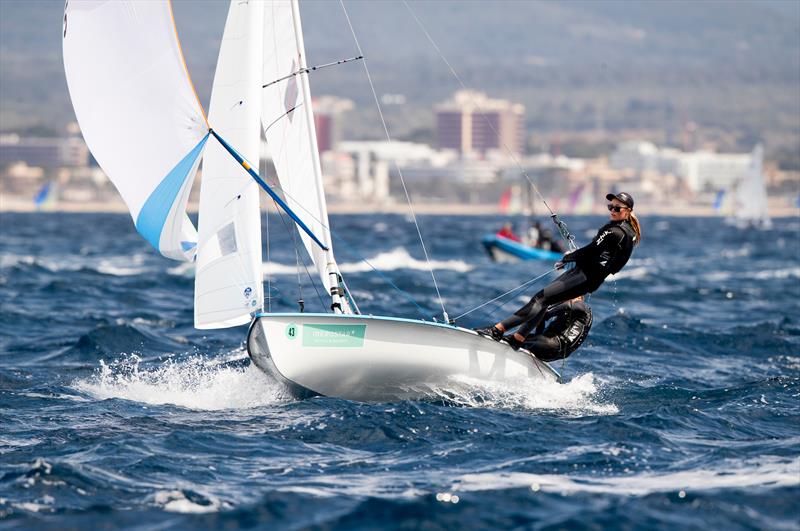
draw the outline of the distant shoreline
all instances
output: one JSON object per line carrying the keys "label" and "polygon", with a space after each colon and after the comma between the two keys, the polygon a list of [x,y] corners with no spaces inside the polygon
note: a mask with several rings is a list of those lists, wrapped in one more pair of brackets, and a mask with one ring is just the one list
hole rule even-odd
{"label": "distant shoreline", "polygon": [[[49,212],[78,213],[128,213],[126,206],[121,202],[102,203],[98,202],[80,203],[58,203],[42,209],[36,209],[32,201],[15,198],[0,197],[0,213],[13,212],[26,213]],[[469,215],[504,216],[498,210],[496,205],[451,204],[414,203],[413,208],[415,214],[430,215],[471,216]],[[681,203],[679,208],[669,205],[651,205],[643,204],[637,207],[637,213],[643,216],[652,215],[674,217],[720,217],[710,206],[696,205],[689,205]],[[329,214],[411,214],[407,204],[397,203],[382,205],[348,205],[332,203],[328,205]],[[770,204],[770,216],[776,218],[800,216],[800,209],[787,204]],[[570,216],[593,215],[606,215],[599,210],[591,214],[561,214]],[[198,205],[190,205],[189,209],[190,213],[196,213]],[[538,212],[537,217],[543,217],[544,213]],[[274,207],[264,211],[275,212]],[[508,217],[515,217],[515,214],[507,214]]]}

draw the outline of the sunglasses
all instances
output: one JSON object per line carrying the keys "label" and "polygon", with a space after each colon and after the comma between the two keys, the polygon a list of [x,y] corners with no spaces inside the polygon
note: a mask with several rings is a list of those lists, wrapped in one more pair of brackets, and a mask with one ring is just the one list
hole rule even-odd
{"label": "sunglasses", "polygon": [[609,211],[612,211],[618,213],[622,211],[623,209],[627,209],[629,207],[621,206],[616,206],[612,204],[608,204],[607,207]]}

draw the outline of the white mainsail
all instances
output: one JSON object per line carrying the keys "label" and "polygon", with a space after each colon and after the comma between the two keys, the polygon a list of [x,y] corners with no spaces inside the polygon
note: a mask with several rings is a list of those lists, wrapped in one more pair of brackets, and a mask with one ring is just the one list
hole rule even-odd
{"label": "white mainsail", "polygon": [[208,125],[186,68],[174,22],[170,3],[141,0],[120,0],[109,2],[70,0],[65,7],[63,38],[64,65],[71,99],[86,143],[101,167],[115,185],[129,209],[138,231],[163,255],[175,259],[192,260],[198,233],[185,213],[188,196],[208,135]]}
{"label": "white mainsail", "polygon": [[[262,308],[263,298],[262,263],[259,188],[252,178],[218,141],[209,142],[204,156],[199,209],[199,237],[195,286],[195,327],[203,329],[228,327],[249,323],[251,313]],[[259,2],[231,2],[220,50],[211,97],[209,120],[215,130],[246,159],[257,167],[259,159],[260,127],[263,4]]]}
{"label": "white mainsail", "polygon": [[771,227],[771,220],[769,216],[766,190],[763,178],[763,146],[759,143],[754,149],[751,155],[751,162],[747,173],[737,186],[736,193],[734,218],[738,225],[754,225],[764,228]]}
{"label": "white mainsail", "polygon": [[[330,250],[324,251],[305,234],[301,233],[302,240],[327,291],[339,284],[334,278],[337,270],[331,247],[331,238],[312,108],[312,103],[307,73],[292,75],[307,67],[298,4],[290,0],[269,0],[264,4],[264,35],[263,76],[265,87],[262,92],[262,124],[279,181],[287,203],[295,213]],[[345,303],[342,308],[349,313]]]}

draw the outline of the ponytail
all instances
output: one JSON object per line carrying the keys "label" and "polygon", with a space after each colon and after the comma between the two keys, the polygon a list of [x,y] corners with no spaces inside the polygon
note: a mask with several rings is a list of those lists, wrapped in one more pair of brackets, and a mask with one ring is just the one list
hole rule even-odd
{"label": "ponytail", "polygon": [[638,245],[641,240],[641,232],[639,220],[631,210],[628,219],[634,231],[636,236],[636,241],[635,239],[634,245]]}

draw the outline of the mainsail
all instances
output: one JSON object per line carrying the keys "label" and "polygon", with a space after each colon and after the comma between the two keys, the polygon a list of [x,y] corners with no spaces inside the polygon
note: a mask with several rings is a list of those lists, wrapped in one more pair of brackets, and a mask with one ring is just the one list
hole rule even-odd
{"label": "mainsail", "polygon": [[198,234],[185,212],[188,196],[208,135],[208,125],[187,71],[177,35],[170,3],[130,0],[99,2],[84,0],[69,0],[65,8],[63,39],[63,52],[66,77],[76,116],[89,149],[121,194],[140,233],[165,256],[176,259],[192,260]]}
{"label": "mainsail", "polygon": [[[289,0],[272,0],[264,3],[264,34],[263,73],[265,86],[262,92],[262,123],[274,166],[288,205],[330,250],[331,242],[326,202],[323,188],[321,167],[312,110],[312,104],[307,72],[297,73],[307,67],[298,4]],[[314,263],[322,283],[328,291],[338,288],[337,271],[332,250],[324,251],[305,234],[301,233],[303,243]],[[342,308],[347,312],[346,303]]]}
{"label": "mainsail", "polygon": [[[261,235],[258,185],[219,142],[210,142],[204,155],[199,212],[199,237],[195,286],[195,328],[220,328],[244,324],[250,321],[250,313],[261,309],[263,301]],[[220,50],[211,97],[209,120],[215,131],[223,137],[247,160],[257,166],[259,160],[260,126],[263,4],[259,2],[231,2]]]}

